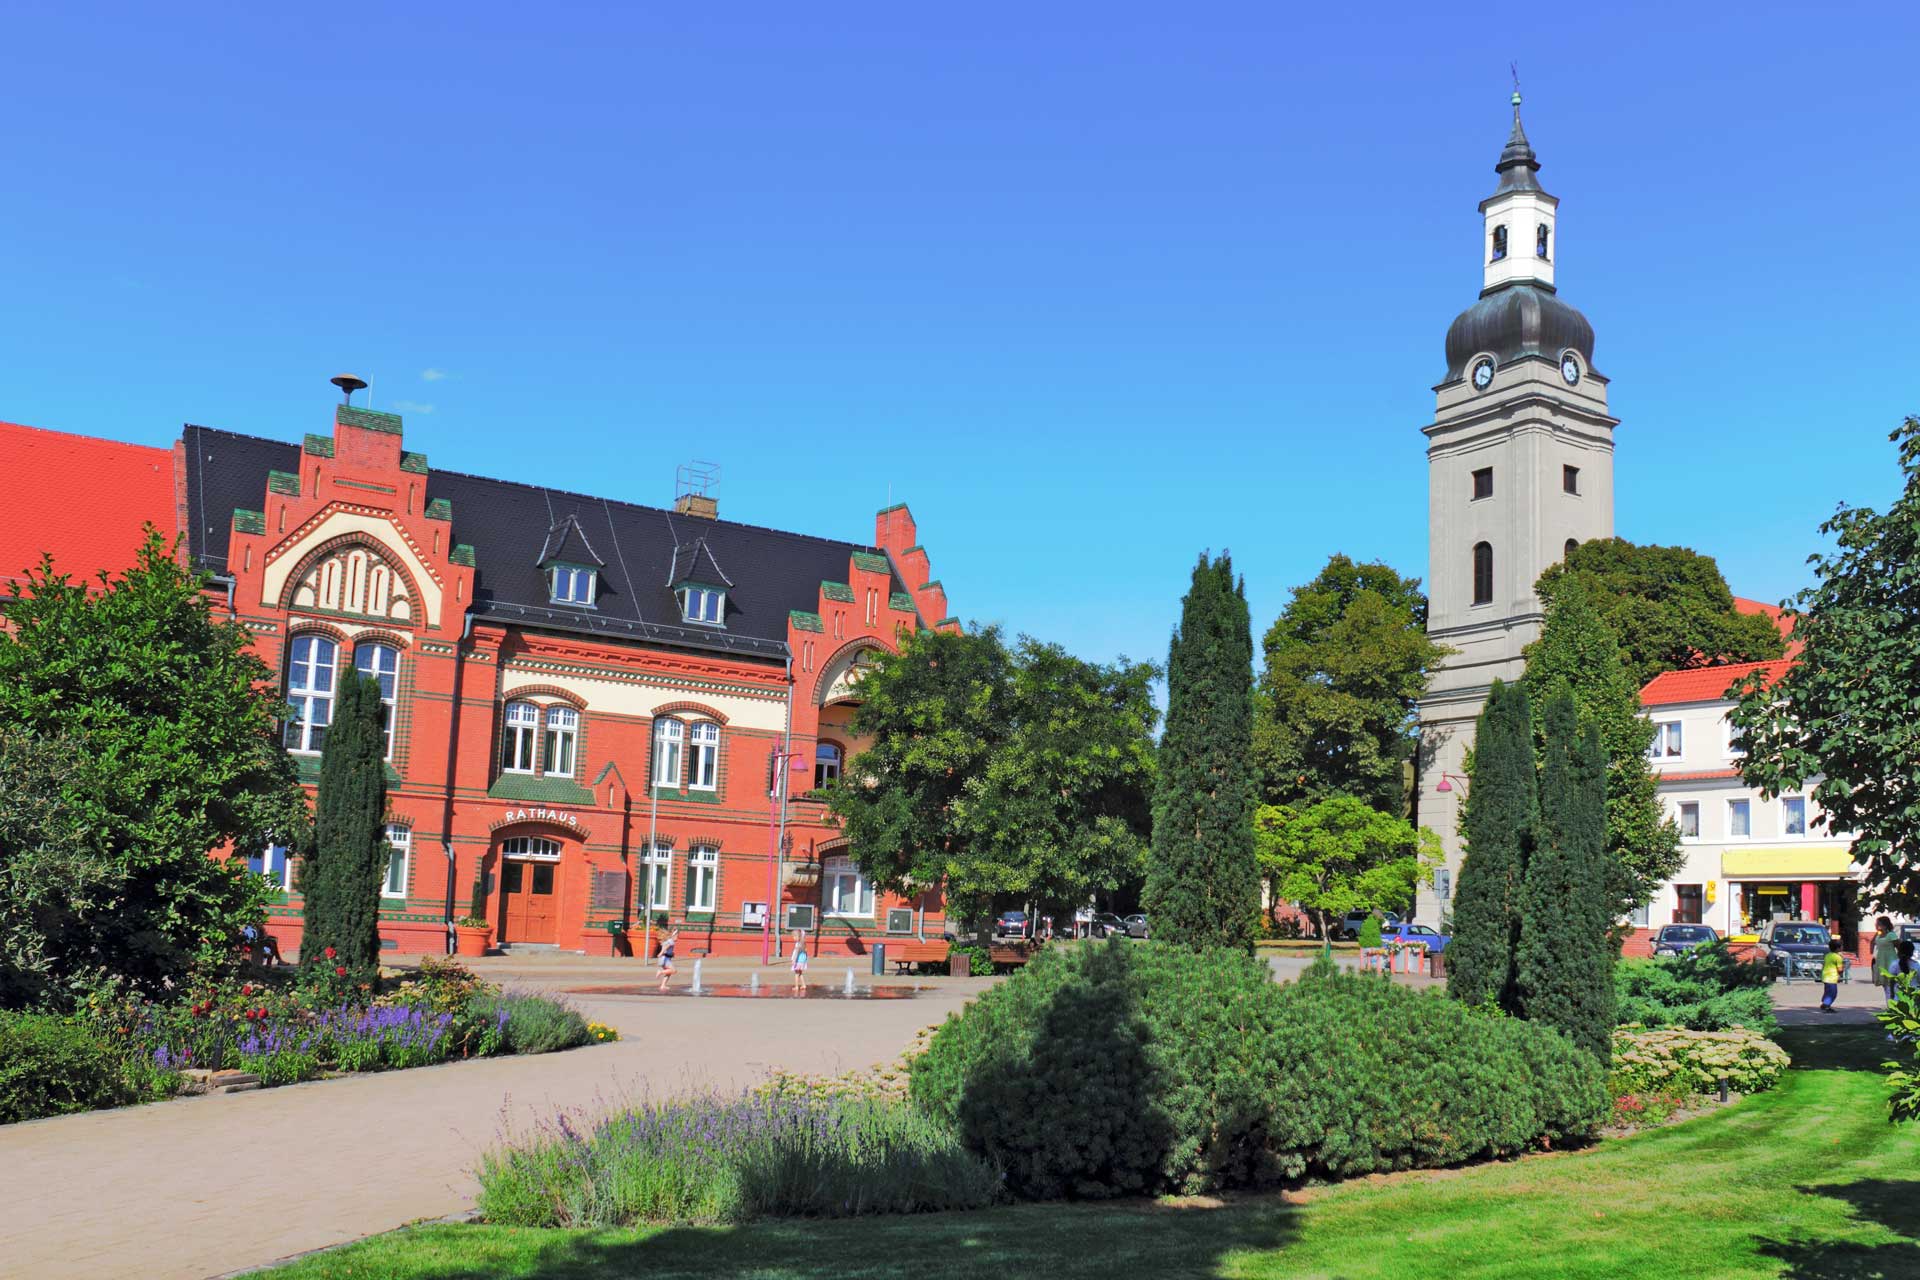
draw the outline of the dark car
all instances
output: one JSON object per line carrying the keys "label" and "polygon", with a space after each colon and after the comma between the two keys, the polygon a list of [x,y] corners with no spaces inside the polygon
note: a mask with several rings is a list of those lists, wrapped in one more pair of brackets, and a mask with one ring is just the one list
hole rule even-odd
{"label": "dark car", "polygon": [[1392,911],[1380,912],[1362,910],[1349,912],[1335,928],[1335,939],[1357,939],[1366,920],[1371,914],[1380,916],[1383,937],[1402,923],[1400,917]]}
{"label": "dark car", "polygon": [[1126,923],[1122,918],[1112,912],[1095,912],[1091,918],[1089,931],[1092,937],[1101,938],[1111,935],[1126,936],[1128,932]]}
{"label": "dark car", "polygon": [[1135,913],[1124,918],[1123,923],[1127,937],[1139,939],[1148,939],[1150,935],[1148,917],[1143,913]]}
{"label": "dark car", "polygon": [[1719,941],[1719,934],[1711,927],[1698,924],[1672,924],[1660,927],[1651,941],[1652,954],[1656,956],[1680,954],[1694,947]]}
{"label": "dark car", "polygon": [[[1799,976],[1817,977],[1832,938],[1825,925],[1814,921],[1788,920],[1770,920],[1763,926],[1758,943],[1761,958],[1781,976],[1789,979]],[[1843,954],[1843,979],[1848,958]]]}
{"label": "dark car", "polygon": [[1405,944],[1424,944],[1429,954],[1443,952],[1451,939],[1451,935],[1443,934],[1430,926],[1411,922],[1402,922],[1382,927],[1382,944],[1396,943]]}
{"label": "dark car", "polygon": [[1034,925],[1033,919],[1025,911],[1012,910],[1002,912],[994,921],[993,932],[996,937],[1018,937],[1023,938],[1031,936]]}

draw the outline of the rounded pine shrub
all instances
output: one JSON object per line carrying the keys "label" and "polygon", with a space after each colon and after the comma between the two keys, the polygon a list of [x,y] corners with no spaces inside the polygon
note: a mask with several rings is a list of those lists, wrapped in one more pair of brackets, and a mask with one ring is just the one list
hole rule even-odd
{"label": "rounded pine shrub", "polygon": [[911,1068],[914,1100],[955,1124],[970,1148],[1005,1169],[1010,1191],[1025,1198],[1209,1191],[1299,1178],[1451,1164],[1589,1136],[1610,1109],[1602,1068],[1558,1032],[1518,1020],[1488,1017],[1456,1002],[1364,975],[1339,975],[1324,963],[1300,982],[1277,986],[1264,965],[1241,954],[1115,942],[1107,946],[1051,950],[947,1022]]}

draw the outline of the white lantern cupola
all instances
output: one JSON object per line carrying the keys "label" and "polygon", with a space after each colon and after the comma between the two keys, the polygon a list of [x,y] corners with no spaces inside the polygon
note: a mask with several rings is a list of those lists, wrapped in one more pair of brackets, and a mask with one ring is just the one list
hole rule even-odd
{"label": "white lantern cupola", "polygon": [[1528,282],[1553,287],[1554,261],[1557,251],[1556,222],[1558,199],[1541,189],[1535,176],[1540,166],[1523,130],[1520,111],[1521,96],[1517,91],[1512,95],[1513,130],[1495,168],[1501,179],[1495,193],[1479,205],[1485,224],[1482,248],[1484,294],[1517,282]]}

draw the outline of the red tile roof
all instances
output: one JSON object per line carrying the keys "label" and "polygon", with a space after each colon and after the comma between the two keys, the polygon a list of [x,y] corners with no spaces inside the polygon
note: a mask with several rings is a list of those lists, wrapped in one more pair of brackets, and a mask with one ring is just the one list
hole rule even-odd
{"label": "red tile roof", "polygon": [[1793,639],[1795,617],[1774,605],[1736,596],[1734,600],[1736,611],[1745,614],[1765,616],[1771,621],[1787,643],[1786,656],[1790,658],[1797,656],[1801,645]]}
{"label": "red tile roof", "polygon": [[1735,681],[1756,670],[1767,672],[1767,685],[1777,682],[1793,664],[1791,658],[1766,662],[1731,664],[1666,672],[1656,676],[1640,691],[1641,704],[1647,707],[1706,702],[1727,701],[1726,692]]}
{"label": "red tile roof", "polygon": [[1741,777],[1740,771],[1736,769],[1719,769],[1715,770],[1681,771],[1654,771],[1653,775],[1657,783],[1734,779]]}
{"label": "red tile roof", "polygon": [[[150,521],[170,540],[177,530],[174,456],[170,449],[127,444],[0,422],[0,472],[13,492],[0,500],[0,589],[23,578],[45,551],[53,553],[56,569],[78,579],[89,579],[99,570],[121,571],[130,566],[143,536],[143,524]],[[22,491],[59,496],[57,501],[22,501]]]}

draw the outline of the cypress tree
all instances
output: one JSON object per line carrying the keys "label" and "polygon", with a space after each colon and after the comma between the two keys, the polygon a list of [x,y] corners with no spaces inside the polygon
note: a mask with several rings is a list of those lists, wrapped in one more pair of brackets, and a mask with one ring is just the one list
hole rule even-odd
{"label": "cypress tree", "polygon": [[1519,1004],[1525,1018],[1557,1027],[1603,1061],[1609,1056],[1614,1018],[1612,906],[1605,841],[1606,755],[1597,725],[1583,725],[1573,696],[1563,683],[1549,698],[1543,716],[1545,746],[1539,784],[1539,815],[1532,853],[1526,868],[1517,965]]}
{"label": "cypress tree", "polygon": [[1252,645],[1244,585],[1234,579],[1229,556],[1200,557],[1169,652],[1167,727],[1160,746],[1153,810],[1152,856],[1143,897],[1156,937],[1198,948],[1221,946],[1251,950],[1258,913],[1259,883],[1252,820],[1256,797],[1252,763]]}
{"label": "cypress tree", "polygon": [[1528,698],[1523,687],[1495,681],[1477,727],[1461,824],[1466,850],[1456,888],[1452,919],[1452,938],[1447,947],[1448,993],[1473,1005],[1493,1001],[1510,1013],[1519,1013],[1516,986],[1516,953],[1520,932],[1520,913],[1527,863],[1539,809]]}
{"label": "cypress tree", "polygon": [[[301,961],[343,966],[356,971],[376,967],[379,953],[378,916],[380,889],[388,857],[383,819],[386,805],[386,783],[380,725],[380,691],[377,681],[351,670],[342,678],[322,755],[312,841],[301,875],[305,926],[301,948]],[[335,958],[323,960],[327,947],[335,949]]]}

